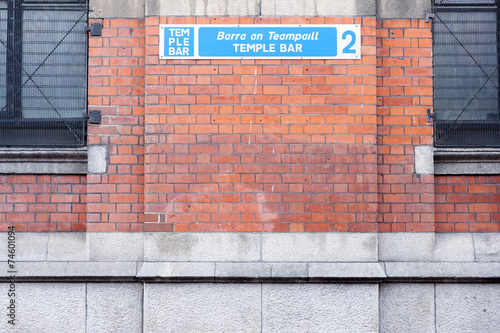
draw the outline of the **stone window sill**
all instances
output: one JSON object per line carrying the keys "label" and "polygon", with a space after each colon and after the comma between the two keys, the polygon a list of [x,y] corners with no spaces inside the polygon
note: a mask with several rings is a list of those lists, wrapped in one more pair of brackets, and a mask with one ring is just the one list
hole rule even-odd
{"label": "stone window sill", "polygon": [[500,149],[496,148],[434,148],[434,175],[463,175],[486,174],[500,174]]}
{"label": "stone window sill", "polygon": [[0,148],[0,173],[5,174],[87,174],[87,146],[80,148]]}

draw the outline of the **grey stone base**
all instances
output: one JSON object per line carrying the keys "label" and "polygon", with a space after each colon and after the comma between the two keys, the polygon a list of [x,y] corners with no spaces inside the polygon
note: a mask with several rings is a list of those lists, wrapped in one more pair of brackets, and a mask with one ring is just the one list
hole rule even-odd
{"label": "grey stone base", "polygon": [[497,314],[500,309],[500,286],[496,284],[381,284],[380,289],[380,332],[496,332],[500,331],[500,318]]}
{"label": "grey stone base", "polygon": [[[490,233],[467,234],[463,233],[389,233],[385,234],[367,233],[249,234],[198,233],[17,233],[16,238],[16,253],[17,277],[19,281],[122,281],[233,282],[359,282],[412,282],[416,281],[439,282],[455,281],[460,282],[500,280],[500,234]],[[7,249],[7,234],[3,232],[0,236],[0,248]],[[6,281],[9,275],[4,271],[0,271],[0,281]]]}
{"label": "grey stone base", "polygon": [[145,16],[349,16],[375,16],[386,19],[419,18],[425,18],[425,9],[431,9],[431,2],[427,0],[354,0],[310,0],[306,1],[302,0],[235,0],[231,1],[215,0],[208,1],[204,0],[192,0],[188,1],[172,0],[167,1],[151,0],[123,0],[119,3],[109,0],[90,0],[91,18],[121,18],[128,17],[141,18]]}
{"label": "grey stone base", "polygon": [[[7,315],[8,293],[14,282],[17,325],[10,325],[6,314],[0,324],[0,332],[308,332],[500,332],[500,234],[489,233],[463,234],[405,233],[380,234],[370,233],[250,234],[100,233],[18,233],[16,237],[16,280],[12,281],[7,268],[7,250],[4,251],[4,270],[0,272],[0,305]],[[0,248],[7,249],[7,234],[0,234]]]}
{"label": "grey stone base", "polygon": [[[16,299],[15,326],[9,324],[7,315],[0,323],[0,331],[5,332],[239,332],[475,332],[500,332],[500,289],[498,284],[444,284],[440,283],[396,284],[273,284],[245,283],[241,284],[191,283],[17,283],[16,288]],[[0,284],[0,292],[3,296],[2,307],[6,308],[8,284]]]}

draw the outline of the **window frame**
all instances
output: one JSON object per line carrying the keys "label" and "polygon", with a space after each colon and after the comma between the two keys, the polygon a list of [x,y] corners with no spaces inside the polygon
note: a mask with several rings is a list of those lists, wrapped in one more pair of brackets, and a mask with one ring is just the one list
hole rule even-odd
{"label": "window frame", "polygon": [[[463,146],[443,147],[436,143],[436,135],[434,137],[434,146],[433,150],[434,170],[434,175],[462,175],[467,174],[471,175],[486,174],[500,174],[500,147],[471,147]],[[497,64],[500,64],[500,42],[498,35],[500,28],[500,5],[499,0],[495,1],[497,16],[497,55],[499,59]],[[470,11],[472,4],[466,8],[452,8],[456,11]],[[434,47],[434,25],[439,18],[433,17],[433,49]],[[436,10],[435,1],[432,0],[433,12],[438,14],[440,10]],[[434,133],[436,134],[436,118],[434,118]],[[485,9],[480,6],[475,6],[475,9]],[[454,1],[444,0],[449,3]],[[499,104],[500,102],[500,92],[499,94]],[[434,99],[436,95],[434,92]]]}
{"label": "window frame", "polygon": [[[81,22],[87,28],[89,15],[89,4],[87,0],[7,0],[7,7],[3,10],[7,10],[7,43],[2,46],[13,50],[13,52],[6,51],[5,60],[6,71],[5,84],[6,93],[4,110],[0,114],[0,147],[33,147],[54,148],[83,147],[87,145],[88,81],[88,30],[72,32],[73,28]],[[32,10],[48,10],[52,11],[65,10],[73,10],[81,12],[81,16],[63,39],[70,33],[85,33],[84,41],[78,48],[80,57],[84,58],[84,63],[80,62],[82,68],[77,80],[81,80],[83,90],[80,95],[77,110],[81,107],[82,113],[80,117],[68,117],[63,115],[56,109],[38,86],[34,84],[41,94],[59,117],[23,117],[22,90],[31,78],[38,70],[31,74],[23,69],[23,36],[24,32],[22,24],[23,20],[23,13]],[[54,49],[47,56],[40,66],[51,56]],[[58,69],[65,65],[58,63]],[[31,135],[31,138],[26,139],[27,134]],[[58,88],[50,88],[54,91]]]}
{"label": "window frame", "polygon": [[[435,15],[432,27],[433,35],[434,102],[434,146],[438,149],[454,148],[472,149],[476,148],[480,149],[484,148],[493,149],[500,148],[500,76],[499,72],[500,60],[500,42],[499,38],[500,24],[500,2],[494,0],[474,1],[446,0],[433,0],[432,4]],[[437,65],[436,40],[437,36],[436,27],[438,23],[448,29],[447,23],[440,20],[439,13],[452,13],[455,12],[485,12],[496,13],[495,25],[496,41],[496,67],[490,75],[482,68],[488,64],[478,62],[475,57],[483,57],[484,55],[473,56],[459,38],[467,35],[463,33],[456,37],[452,31],[448,31],[471,59],[471,63],[478,67],[468,66],[474,69],[480,69],[483,74],[474,77],[480,80],[486,80],[482,86],[476,85],[470,86],[466,84],[454,86],[438,85],[437,72],[441,65]],[[438,100],[443,104],[446,98],[439,94],[437,90],[450,89],[454,87],[475,90],[474,96],[463,99],[464,104],[455,110],[451,109],[442,110],[443,119],[440,119],[441,113],[440,106],[436,105]],[[479,104],[478,99],[486,90],[496,88],[496,111],[486,114],[484,109],[471,106],[475,103]],[[460,112],[455,119],[444,119],[444,112]],[[472,111],[469,117],[478,119],[460,119],[466,111]],[[498,134],[493,137],[487,135],[481,136],[480,133]],[[464,43],[470,49],[470,43]],[[444,39],[437,44],[442,45]],[[445,80],[445,76],[439,78]],[[494,100],[489,97],[490,102]],[[493,87],[489,86],[490,81]]]}

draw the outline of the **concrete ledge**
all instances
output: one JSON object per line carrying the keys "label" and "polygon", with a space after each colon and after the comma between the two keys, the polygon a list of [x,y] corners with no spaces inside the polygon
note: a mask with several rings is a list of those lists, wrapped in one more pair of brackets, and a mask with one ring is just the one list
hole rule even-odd
{"label": "concrete ledge", "polygon": [[309,271],[309,263],[273,263],[271,270],[271,277],[274,278],[303,278],[308,277]]}
{"label": "concrete ledge", "polygon": [[146,16],[350,16],[375,16],[376,12],[375,0],[364,1],[354,0],[235,0],[231,1],[223,0],[194,0],[190,1],[174,0],[170,1],[152,0],[145,0]]}
{"label": "concrete ledge", "polygon": [[157,0],[124,0],[120,2],[109,0],[90,0],[90,18],[142,18],[146,16],[345,16],[349,17],[356,16],[376,16],[383,19],[425,18],[425,9],[431,9],[431,0],[302,0],[235,0],[231,1],[223,0],[192,0],[188,1],[174,0],[165,1]]}
{"label": "concrete ledge", "polygon": [[439,263],[433,262],[387,262],[385,265],[385,272],[388,279],[407,280],[420,280],[447,281],[464,280],[493,279],[497,280],[500,279],[500,263],[494,263],[446,262]]}
{"label": "concrete ledge", "polygon": [[171,1],[151,0],[145,0],[146,16],[255,16],[260,15],[260,0],[235,0],[231,1],[219,0],[193,0],[189,1],[175,0]]}
{"label": "concrete ledge", "polygon": [[[306,233],[302,234],[214,233],[16,233],[16,275],[18,279],[28,281],[171,281],[194,282],[206,281],[215,282],[278,282],[363,281],[380,282],[425,280],[434,281],[463,281],[500,279],[500,233]],[[0,248],[7,248],[7,233],[0,233]],[[0,272],[0,279],[6,282],[11,274]],[[5,251],[3,261],[8,259]]]}
{"label": "concrete ledge", "polygon": [[[51,281],[68,280],[82,281],[91,280],[102,281],[106,280],[141,281],[210,282],[266,282],[273,281],[302,282],[366,280],[380,280],[387,277],[380,263],[296,263],[292,264],[260,262],[248,263],[236,263],[218,262],[214,263],[200,262],[158,262],[152,263],[122,262],[48,262],[18,262],[16,266],[16,279],[22,281]],[[8,281],[11,274],[4,272],[0,277],[0,281]]]}
{"label": "concrete ledge", "polygon": [[193,0],[189,1],[173,0],[168,1],[154,0],[123,0],[119,2],[111,0],[90,0],[90,18],[142,18],[146,16],[349,16],[376,16],[382,19],[425,18],[425,10],[431,8],[431,0],[426,0],[333,0],[235,0],[231,1],[223,0]]}
{"label": "concrete ledge", "polygon": [[447,262],[443,263],[431,262],[401,262],[371,263],[342,263],[328,264],[312,263],[307,265],[307,270],[300,269],[294,270],[279,270],[279,263],[179,263],[175,262],[153,263],[121,262],[16,262],[16,273],[10,273],[6,271],[0,275],[0,282],[11,282],[11,276],[15,274],[17,282],[175,282],[228,282],[284,283],[299,282],[303,283],[336,282],[348,283],[353,282],[369,282],[373,283],[394,282],[460,282],[464,283],[492,281],[496,283],[500,282],[500,263],[470,262]]}
{"label": "concrete ledge", "polygon": [[488,148],[434,148],[434,172],[436,175],[457,174],[495,174],[500,173],[500,149]]}
{"label": "concrete ledge", "polygon": [[351,278],[354,279],[381,279],[386,277],[386,275],[381,264],[377,263],[311,263],[309,266],[309,278],[318,279],[347,279]]}
{"label": "concrete ledge", "polygon": [[0,173],[7,174],[87,174],[87,147],[80,148],[57,148],[52,149],[46,148],[0,148]]}
{"label": "concrete ledge", "polygon": [[[61,280],[82,281],[86,281],[94,279],[119,280],[127,281],[134,280],[137,274],[137,262],[53,262],[47,261],[45,262],[16,262],[16,280],[23,281],[57,281]],[[8,281],[12,273],[5,272],[0,275],[0,280],[4,281]]]}
{"label": "concrete ledge", "polygon": [[213,280],[215,275],[215,263],[201,263],[199,262],[195,263],[191,262],[187,263],[171,262],[153,263],[147,262],[142,264],[137,274],[137,278],[149,280],[151,279],[155,280],[176,279],[186,279],[190,280],[194,279],[201,280]]}
{"label": "concrete ledge", "polygon": [[311,1],[307,0],[261,0],[262,15],[265,16],[345,16],[349,17],[356,16],[376,16],[376,2],[373,0],[357,1],[359,0],[315,0]]}
{"label": "concrete ledge", "polygon": [[145,10],[145,0],[122,0],[118,1],[110,0],[90,0],[89,5],[90,12],[89,15],[90,18],[144,18]]}

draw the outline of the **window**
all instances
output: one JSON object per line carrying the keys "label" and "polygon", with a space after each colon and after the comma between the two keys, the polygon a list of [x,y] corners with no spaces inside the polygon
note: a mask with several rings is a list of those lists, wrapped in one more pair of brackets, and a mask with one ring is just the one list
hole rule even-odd
{"label": "window", "polygon": [[66,147],[83,146],[86,142],[87,31],[87,0],[0,0],[0,146],[27,146]]}
{"label": "window", "polygon": [[459,0],[434,0],[434,10],[435,16],[433,22],[434,85],[435,143],[436,147],[500,147],[499,92],[499,37],[498,33],[499,9],[497,1],[491,0],[477,0],[473,1]]}

